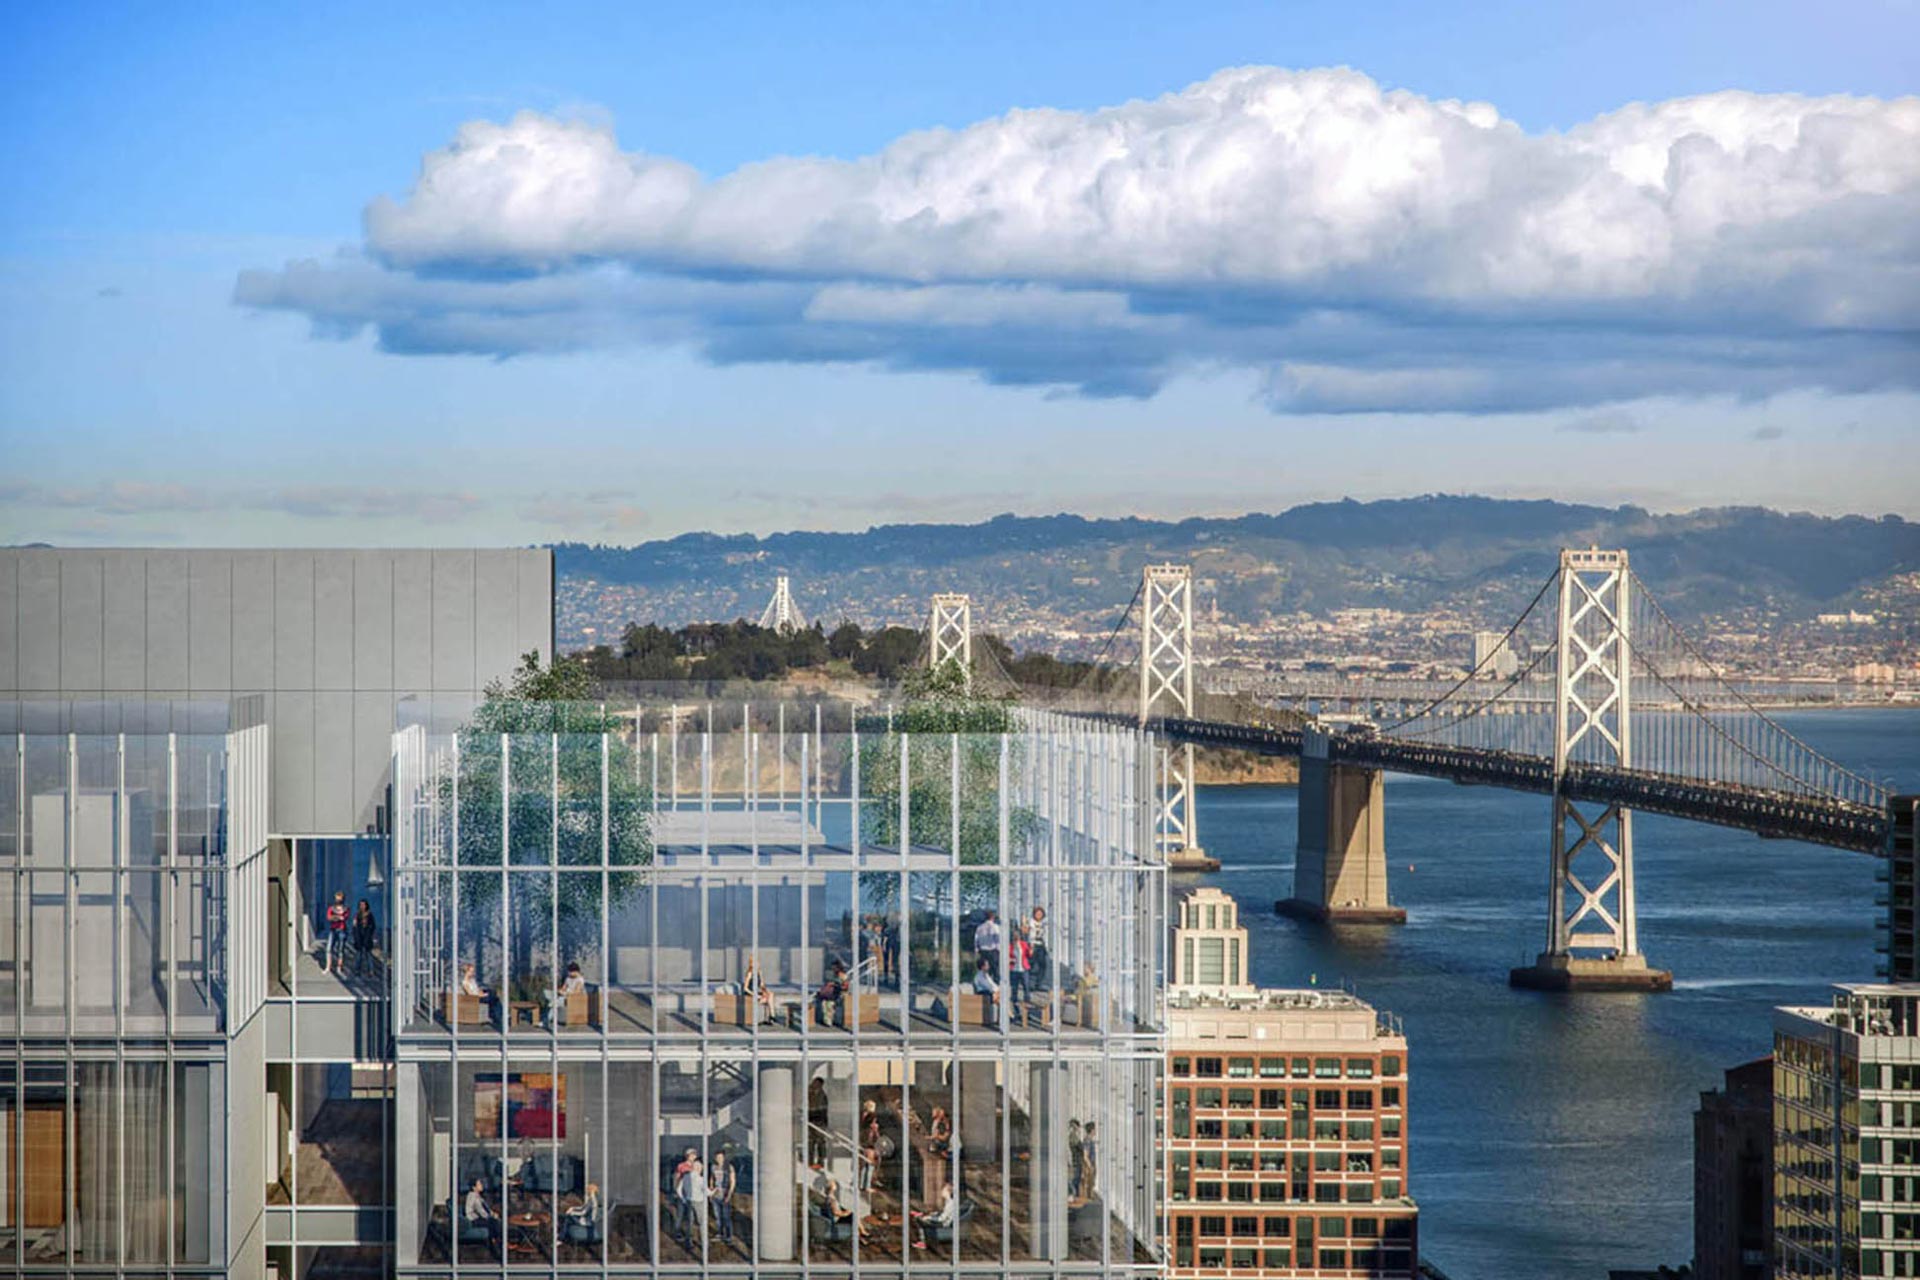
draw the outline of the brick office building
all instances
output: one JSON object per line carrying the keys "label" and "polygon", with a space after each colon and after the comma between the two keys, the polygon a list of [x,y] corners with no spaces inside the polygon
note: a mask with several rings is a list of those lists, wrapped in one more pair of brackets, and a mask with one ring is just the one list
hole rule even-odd
{"label": "brick office building", "polygon": [[1174,913],[1174,980],[1169,989],[1166,1168],[1170,1276],[1413,1277],[1417,1272],[1417,1208],[1407,1188],[1407,1044],[1393,1020],[1350,994],[1317,990],[1262,990],[1243,984],[1233,962],[1217,966],[1201,958],[1245,956],[1247,939],[1232,898],[1210,888],[1187,894]]}

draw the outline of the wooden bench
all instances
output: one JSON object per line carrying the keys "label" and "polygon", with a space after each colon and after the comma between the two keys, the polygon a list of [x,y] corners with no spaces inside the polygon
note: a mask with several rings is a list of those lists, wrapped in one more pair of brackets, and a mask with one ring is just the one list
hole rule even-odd
{"label": "wooden bench", "polygon": [[990,997],[969,990],[955,989],[949,993],[951,1016],[961,1027],[994,1027],[998,1025],[994,1010],[994,1003]]}

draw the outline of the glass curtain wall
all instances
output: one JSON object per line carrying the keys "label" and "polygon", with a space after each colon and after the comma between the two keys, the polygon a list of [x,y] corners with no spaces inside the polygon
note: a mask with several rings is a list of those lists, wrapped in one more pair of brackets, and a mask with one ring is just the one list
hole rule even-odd
{"label": "glass curtain wall", "polygon": [[0,705],[0,1055],[0,1270],[221,1273],[225,1267],[226,1093],[225,1037],[263,998],[264,967],[237,961],[228,902],[231,881],[264,885],[264,737],[257,706],[224,703],[50,702]]}
{"label": "glass curtain wall", "polygon": [[396,734],[395,991],[401,1062],[396,1082],[399,1269],[697,1268],[837,1274],[1019,1264],[1023,1271],[1151,1272],[1160,1255],[1151,1128],[1162,1054],[1164,876],[1148,841],[1151,742],[1140,735],[1047,720],[995,735],[824,734],[736,710],[740,732],[706,731],[704,718],[640,734],[632,718],[584,708],[550,711],[551,723],[413,725]]}

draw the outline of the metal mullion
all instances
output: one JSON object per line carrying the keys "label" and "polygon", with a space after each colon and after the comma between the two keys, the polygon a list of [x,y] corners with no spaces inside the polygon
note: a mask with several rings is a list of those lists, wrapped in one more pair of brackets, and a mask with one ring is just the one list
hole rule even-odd
{"label": "metal mullion", "polygon": [[[549,966],[551,971],[547,1015],[549,1021],[545,1041],[549,1062],[550,1079],[557,1085],[559,1072],[557,1027],[553,1026],[552,1011],[560,980],[560,943],[558,925],[558,902],[560,894],[560,873],[558,835],[559,793],[558,761],[559,735],[556,730],[550,734],[550,844],[548,870],[550,882],[550,903]],[[556,1262],[559,1222],[557,1189],[553,1189],[548,1225],[548,1258]],[[557,1172],[559,1153],[556,1125],[550,1123],[548,1139],[549,1169]],[[536,1008],[535,1017],[540,1018],[542,1011]]]}
{"label": "metal mullion", "polygon": [[131,884],[127,843],[129,828],[126,799],[125,734],[120,732],[116,742],[116,785],[113,830],[114,853],[110,875],[113,893],[113,925],[115,973],[113,983],[116,1046],[126,1037],[126,1006],[130,997],[126,927],[125,897]]}
{"label": "metal mullion", "polygon": [[62,940],[63,960],[62,996],[66,1046],[70,1063],[74,1036],[74,1007],[77,997],[74,942],[77,920],[77,877],[74,858],[78,807],[77,735],[70,731],[66,734],[65,772],[66,778],[65,813],[62,846],[62,885],[65,902],[66,922]]}
{"label": "metal mullion", "polygon": [[[601,1025],[594,1027],[590,1016],[587,1023],[599,1037],[602,1064],[607,1058],[607,1009],[612,1006],[611,992],[607,989],[607,972],[611,950],[607,936],[607,918],[612,912],[612,872],[607,869],[612,861],[611,773],[612,769],[611,754],[612,746],[605,732],[605,725],[601,725],[601,909],[599,913],[601,929],[601,974],[598,979],[601,990]],[[601,1227],[601,1245],[608,1241],[604,1223]],[[607,1111],[601,1108],[601,1125],[607,1125]],[[639,733],[639,723],[636,719],[633,733]],[[639,770],[639,761],[636,757],[633,770]],[[604,1081],[600,1089],[606,1091]]]}

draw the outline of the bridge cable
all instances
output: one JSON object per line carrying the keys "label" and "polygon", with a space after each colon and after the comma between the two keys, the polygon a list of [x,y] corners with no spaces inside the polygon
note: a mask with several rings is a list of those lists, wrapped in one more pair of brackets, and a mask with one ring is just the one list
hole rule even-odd
{"label": "bridge cable", "polygon": [[[1558,580],[1560,571],[1556,569],[1548,577],[1539,590],[1502,638],[1500,644],[1490,648],[1485,656],[1452,687],[1416,712],[1391,725],[1383,727],[1380,732],[1387,733],[1420,719],[1451,698],[1474,679],[1476,675],[1506,647],[1549,590]],[[1537,653],[1534,662],[1528,664],[1528,672],[1539,659]]]}
{"label": "bridge cable", "polygon": [[1125,628],[1145,589],[1145,580],[1143,576],[1128,604],[1104,642],[1098,653],[1078,680],[1071,686],[1049,698],[1045,704],[1049,708],[1057,705],[1062,701],[1079,693],[1088,680],[1094,678],[1118,637]]}
{"label": "bridge cable", "polygon": [[[1639,589],[1635,596],[1646,601],[1671,635],[1678,639],[1688,655],[1703,666],[1720,688],[1733,697],[1749,714],[1814,759],[1861,786],[1867,797],[1883,804],[1885,791],[1880,785],[1848,769],[1820,753],[1766,715],[1724,676],[1673,621],[1637,576],[1628,571]],[[1683,709],[1692,713],[1735,751],[1794,784],[1788,789],[1819,795],[1813,785],[1735,738],[1716,722],[1705,705],[1687,696],[1663,673],[1628,634],[1620,637],[1630,656],[1637,656],[1660,684],[1679,701]]]}

